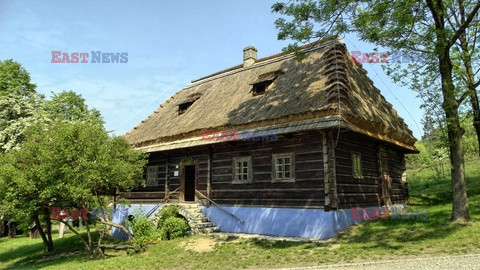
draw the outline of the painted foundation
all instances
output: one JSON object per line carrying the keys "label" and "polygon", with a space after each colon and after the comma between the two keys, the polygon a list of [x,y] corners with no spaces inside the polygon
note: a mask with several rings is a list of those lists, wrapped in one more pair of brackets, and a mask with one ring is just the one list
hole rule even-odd
{"label": "painted foundation", "polygon": [[[279,236],[313,238],[324,239],[336,236],[339,232],[352,225],[364,221],[364,219],[352,219],[352,209],[335,210],[327,212],[321,209],[270,208],[252,207],[224,206],[223,209],[233,214],[241,219],[243,223],[238,220],[219,208],[214,206],[208,207],[200,206],[205,215],[220,228],[221,232],[256,234]],[[155,207],[155,205],[133,205],[128,208],[118,208],[114,213],[113,218],[113,222],[123,225],[128,216],[137,214],[140,212],[147,213]],[[112,228],[112,236],[117,239],[127,239],[127,235],[118,228]],[[162,208],[160,207],[149,217],[151,217]]]}

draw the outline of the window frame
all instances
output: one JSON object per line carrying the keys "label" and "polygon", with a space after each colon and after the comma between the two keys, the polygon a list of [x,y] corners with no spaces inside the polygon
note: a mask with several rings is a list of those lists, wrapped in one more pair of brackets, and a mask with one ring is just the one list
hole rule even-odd
{"label": "window frame", "polygon": [[[289,153],[283,153],[273,154],[272,157],[272,182],[295,182],[295,163],[293,151]],[[286,170],[285,169],[286,164],[284,162],[285,157],[290,159],[289,167],[290,165],[290,174],[289,178],[286,178],[285,175]],[[283,165],[282,175],[283,177],[278,179],[277,174],[277,169],[278,165]],[[277,164],[277,160],[278,158],[282,158],[283,160],[283,164]]]}
{"label": "window frame", "polygon": [[352,161],[352,175],[354,179],[363,179],[363,164],[362,155],[360,152],[356,151],[352,151],[351,153]]}
{"label": "window frame", "polygon": [[[146,181],[145,183],[146,187],[155,187],[159,186],[159,180],[160,180],[158,175],[159,173],[159,166],[157,165],[149,165],[151,166],[147,166],[146,171]],[[149,181],[150,177],[150,169],[154,169],[155,180],[155,184],[153,185],[148,184],[152,182]]]}
{"label": "window frame", "polygon": [[[241,184],[250,183],[252,180],[252,174],[253,176],[252,167],[252,157],[250,156],[240,156],[238,157],[234,157],[232,161],[232,183],[235,184]],[[247,174],[246,172],[247,179],[243,180],[238,180],[237,177],[238,175],[242,175],[242,179],[244,174],[246,173],[242,172],[239,173],[241,174],[237,174],[237,168],[238,168],[237,164],[238,162],[242,162],[241,171],[246,167],[243,167],[243,162],[247,162]]]}

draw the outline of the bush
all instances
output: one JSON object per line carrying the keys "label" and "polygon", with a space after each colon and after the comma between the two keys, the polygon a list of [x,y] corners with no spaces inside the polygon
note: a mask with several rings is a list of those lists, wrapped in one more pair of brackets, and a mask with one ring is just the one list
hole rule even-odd
{"label": "bush", "polygon": [[179,217],[178,212],[178,207],[175,205],[170,205],[166,207],[161,209],[159,214],[159,218],[157,227],[161,229],[163,225],[166,220],[171,217]]}
{"label": "bush", "polygon": [[159,233],[156,229],[152,221],[143,214],[138,214],[131,220],[126,220],[126,224],[132,232],[135,238],[134,244],[137,245],[144,246],[144,244],[155,240],[161,237]]}
{"label": "bush", "polygon": [[163,240],[169,240],[181,237],[188,235],[188,232],[189,228],[186,221],[182,218],[171,216],[164,220],[164,221],[162,225],[160,233]]}

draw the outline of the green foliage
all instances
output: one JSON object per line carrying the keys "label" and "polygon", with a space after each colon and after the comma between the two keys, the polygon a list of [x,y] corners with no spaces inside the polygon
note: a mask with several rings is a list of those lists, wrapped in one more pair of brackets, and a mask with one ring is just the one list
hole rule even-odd
{"label": "green foliage", "polygon": [[160,232],[161,232],[161,238],[164,240],[170,240],[186,236],[188,233],[189,228],[187,223],[183,218],[170,216],[163,222]]}
{"label": "green foliage", "polygon": [[[418,141],[415,145],[420,152],[419,154],[413,155],[407,155],[407,168],[412,169],[427,167],[432,168],[436,173],[436,177],[437,179],[441,177],[445,174],[444,168],[444,164],[448,162],[448,145],[446,132],[440,125],[434,125],[424,129],[424,135],[421,141]],[[472,125],[471,126],[472,117],[468,116],[462,122],[462,127],[465,129],[465,133],[463,137],[463,144],[465,156],[466,159],[471,159],[478,156],[478,144],[477,135]]]}
{"label": "green foliage", "polygon": [[158,228],[161,228],[163,225],[166,219],[167,219],[171,217],[179,217],[178,212],[178,206],[176,205],[170,205],[161,209],[159,213]]}
{"label": "green foliage", "polygon": [[57,94],[52,92],[52,96],[51,100],[45,102],[44,110],[45,110],[51,119],[61,119],[67,121],[84,121],[89,122],[93,124],[98,124],[102,125],[103,121],[99,111],[95,109],[89,109],[85,102],[85,99],[80,95],[72,91],[63,91]]}
{"label": "green foliage", "polygon": [[35,90],[36,85],[30,83],[30,76],[26,70],[18,63],[11,60],[0,61],[0,151],[10,151],[19,148],[25,136],[25,131],[28,127],[42,122],[44,118],[42,114],[37,114],[38,106],[42,101],[42,96],[36,94]]}
{"label": "green foliage", "polygon": [[143,249],[149,242],[156,241],[161,238],[161,235],[153,223],[152,220],[146,217],[144,211],[139,211],[134,214],[134,217],[132,221],[127,220],[126,223],[127,227],[130,228],[135,238],[134,244],[142,247]]}
{"label": "green foliage", "polygon": [[178,205],[170,205],[165,207],[160,210],[159,215],[158,227],[161,233],[161,238],[164,240],[169,240],[177,238],[186,236],[188,235],[189,227],[186,221],[179,215],[178,210]]}
{"label": "green foliage", "polygon": [[9,60],[0,61],[0,97],[9,95],[25,97],[32,97],[35,93],[36,85],[30,82],[30,76],[28,72],[17,62],[16,62],[11,59],[7,59]]}
{"label": "green foliage", "polygon": [[0,209],[7,212],[15,217],[19,215],[28,216],[48,212],[51,206],[70,208],[89,208],[94,205],[97,195],[110,194],[117,188],[128,190],[142,181],[143,168],[146,164],[145,155],[139,151],[132,150],[128,143],[122,137],[110,137],[102,126],[78,121],[70,122],[57,120],[49,125],[38,125],[27,129],[26,138],[21,149],[4,154],[0,161],[0,195]]}

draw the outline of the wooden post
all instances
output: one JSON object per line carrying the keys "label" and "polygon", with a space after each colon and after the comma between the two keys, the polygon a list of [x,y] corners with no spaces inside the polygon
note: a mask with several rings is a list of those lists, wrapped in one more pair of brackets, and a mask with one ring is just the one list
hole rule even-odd
{"label": "wooden post", "polygon": [[328,136],[328,154],[329,172],[330,180],[329,178],[330,190],[330,194],[331,206],[334,210],[338,208],[338,197],[336,181],[336,163],[335,146],[335,142],[334,135],[333,131],[329,131]]}
{"label": "wooden post", "polygon": [[326,211],[330,210],[330,178],[329,171],[328,166],[329,168],[328,157],[328,153],[327,138],[325,133],[321,131],[322,137],[322,144],[323,148],[322,151],[323,155],[324,175],[324,187],[325,203],[324,207]]}
{"label": "wooden post", "polygon": [[334,136],[332,131],[328,131],[328,133],[322,132],[323,157],[324,171],[324,182],[325,204],[324,209],[327,211],[338,208],[338,196],[336,182],[336,170],[335,143]]}
{"label": "wooden post", "polygon": [[208,146],[208,151],[207,168],[207,196],[210,200],[211,198],[211,171],[212,165],[211,167],[212,157],[212,146]]}
{"label": "wooden post", "polygon": [[169,157],[167,153],[166,155],[166,159],[165,180],[165,190],[164,201],[167,200],[169,200],[170,193],[169,186]]}
{"label": "wooden post", "polygon": [[390,180],[390,176],[388,160],[388,154],[387,150],[384,146],[380,145],[378,149],[378,160],[379,176],[381,191],[382,204],[387,207],[390,207],[392,204],[390,196],[390,184],[391,186]]}

